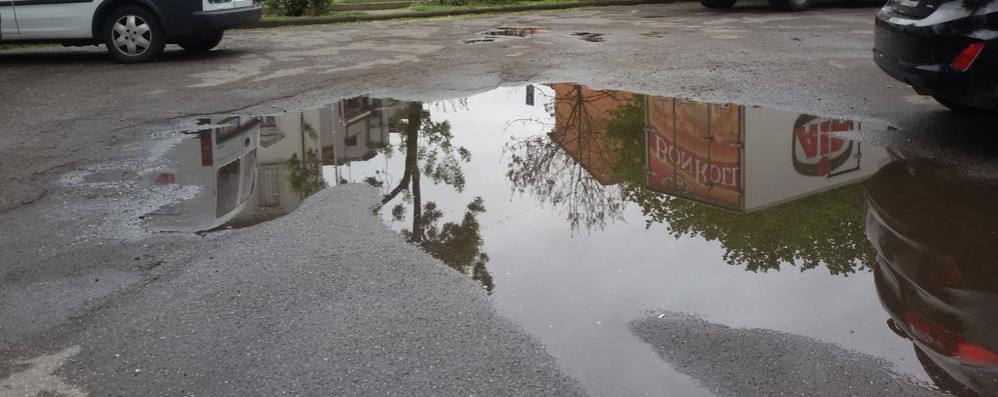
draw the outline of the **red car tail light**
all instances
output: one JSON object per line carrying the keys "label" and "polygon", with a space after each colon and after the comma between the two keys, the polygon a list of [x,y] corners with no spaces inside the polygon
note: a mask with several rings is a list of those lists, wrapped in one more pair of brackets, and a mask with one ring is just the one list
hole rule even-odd
{"label": "red car tail light", "polygon": [[957,70],[964,72],[969,69],[985,47],[983,43],[977,42],[969,45],[965,48],[951,61],[950,66]]}
{"label": "red car tail light", "polygon": [[911,311],[904,312],[904,318],[911,328],[911,336],[930,347],[934,351],[946,356],[960,358],[978,364],[998,364],[998,354],[980,346],[967,341],[961,336],[943,328],[931,322]]}

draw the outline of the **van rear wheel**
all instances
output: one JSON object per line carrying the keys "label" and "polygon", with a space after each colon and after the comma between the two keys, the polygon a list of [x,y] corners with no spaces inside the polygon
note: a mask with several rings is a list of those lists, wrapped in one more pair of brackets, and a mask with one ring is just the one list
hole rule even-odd
{"label": "van rear wheel", "polygon": [[201,34],[195,37],[191,37],[180,41],[177,44],[183,48],[186,52],[193,53],[205,53],[219,45],[224,35],[224,29]]}
{"label": "van rear wheel", "polygon": [[112,12],[105,21],[102,32],[105,44],[111,56],[117,61],[123,63],[136,63],[148,61],[161,55],[165,46],[165,37],[162,29],[154,14],[144,7],[129,5],[120,8]]}

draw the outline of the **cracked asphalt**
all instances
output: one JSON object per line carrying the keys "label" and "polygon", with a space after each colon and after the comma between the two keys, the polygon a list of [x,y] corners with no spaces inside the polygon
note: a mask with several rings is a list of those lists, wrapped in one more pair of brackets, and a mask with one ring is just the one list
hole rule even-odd
{"label": "cracked asphalt", "polygon": [[[503,85],[563,81],[650,94],[759,105],[836,117],[887,122],[899,130],[859,138],[964,163],[968,169],[993,170],[991,120],[959,118],[880,72],[871,60],[874,7],[830,5],[799,13],[771,12],[760,2],[747,2],[727,11],[706,10],[693,3],[239,31],[229,32],[220,49],[204,57],[191,57],[172,47],[160,62],[128,66],[115,64],[94,48],[37,48],[0,53],[0,137],[0,362],[0,396],[55,392],[70,395],[237,395],[314,394],[569,395],[586,393],[529,334],[494,312],[486,296],[468,281],[412,247],[370,215],[371,192],[359,187],[333,188],[314,197],[291,216],[253,228],[207,236],[137,233],[117,214],[138,204],[121,189],[89,190],[71,183],[80,173],[140,166],[150,134],[188,124],[198,115],[275,113],[362,94],[424,100],[465,96]],[[504,25],[548,27],[532,37],[464,44],[482,31]],[[603,33],[603,42],[582,41],[577,32]]]}

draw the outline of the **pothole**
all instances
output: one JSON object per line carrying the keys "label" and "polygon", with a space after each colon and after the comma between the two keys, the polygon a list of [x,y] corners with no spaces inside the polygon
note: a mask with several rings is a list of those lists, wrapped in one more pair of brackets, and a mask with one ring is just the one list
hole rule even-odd
{"label": "pothole", "polygon": [[528,38],[537,33],[546,32],[550,29],[537,26],[520,27],[516,26],[501,26],[501,27],[478,33],[478,36],[485,36],[467,39],[462,42],[466,44],[489,43],[501,40],[505,40],[521,38]]}
{"label": "pothole", "polygon": [[540,27],[513,27],[508,26],[504,27],[501,27],[481,33],[487,36],[501,36],[528,37],[536,33],[545,32],[549,30],[548,28]]}

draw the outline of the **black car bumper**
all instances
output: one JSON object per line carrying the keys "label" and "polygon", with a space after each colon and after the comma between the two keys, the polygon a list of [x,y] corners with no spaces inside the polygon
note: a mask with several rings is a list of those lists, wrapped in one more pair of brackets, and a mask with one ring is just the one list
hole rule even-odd
{"label": "black car bumper", "polygon": [[918,94],[931,95],[955,102],[978,107],[998,107],[998,75],[995,71],[998,66],[998,53],[994,47],[998,44],[993,41],[986,42],[985,49],[969,70],[962,72],[951,67],[950,62],[969,44],[979,40],[960,33],[940,34],[939,31],[959,31],[951,26],[941,30],[938,25],[918,26],[891,23],[891,18],[881,11],[876,20],[874,58],[876,64],[890,76],[912,86]]}
{"label": "black car bumper", "polygon": [[965,100],[973,98],[976,105],[985,106],[996,104],[996,99],[993,94],[985,90],[980,90],[969,74],[964,72],[950,71],[948,64],[919,64],[906,61],[892,56],[878,49],[874,49],[874,58],[876,65],[893,78],[911,86],[919,95],[931,95],[949,99],[962,99],[958,102],[968,102]]}
{"label": "black car bumper", "polygon": [[195,12],[192,18],[193,26],[201,26],[207,29],[214,30],[222,30],[250,25],[258,22],[262,16],[262,6],[250,6],[227,10],[205,11]]}

